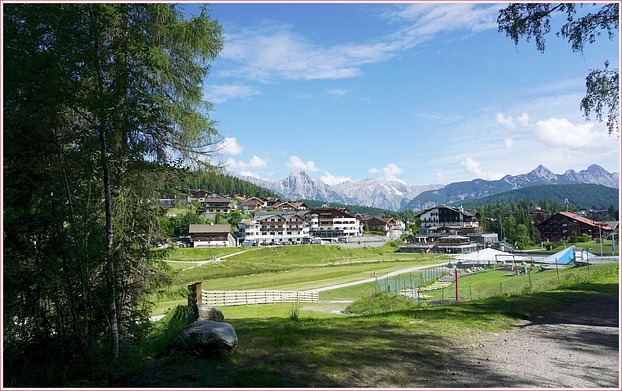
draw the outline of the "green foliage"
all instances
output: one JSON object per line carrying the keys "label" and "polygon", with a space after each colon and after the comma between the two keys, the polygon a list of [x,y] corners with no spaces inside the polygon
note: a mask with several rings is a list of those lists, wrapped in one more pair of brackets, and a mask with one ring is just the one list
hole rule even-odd
{"label": "green foliage", "polygon": [[289,315],[289,319],[296,322],[300,320],[300,311],[299,307],[297,303],[292,303]]}
{"label": "green foliage", "polygon": [[180,171],[174,182],[177,189],[182,189],[188,188],[205,190],[222,195],[240,195],[248,198],[253,197],[265,198],[272,197],[276,198],[280,197],[276,193],[239,178],[224,173],[218,169],[192,169]]}
{"label": "green foliage", "polygon": [[[14,228],[4,232],[4,298],[11,303],[3,308],[5,370],[11,373],[9,383],[17,387],[59,387],[76,382],[87,373],[92,378],[113,379],[148,330],[148,294],[170,278],[158,262],[164,252],[151,250],[150,246],[161,238],[160,223],[155,201],[163,191],[171,191],[165,184],[178,157],[192,159],[209,153],[217,135],[203,99],[202,86],[210,64],[222,47],[221,27],[205,13],[187,20],[174,4],[123,3],[71,3],[59,4],[16,3],[3,8],[4,86],[10,92],[4,96],[4,221]],[[40,373],[32,377],[29,368],[36,368]]]}
{"label": "green foliage", "polygon": [[182,328],[188,325],[189,313],[188,305],[177,305],[170,310],[164,317],[155,323],[149,335],[141,345],[141,354],[144,356],[150,356],[163,351],[167,346],[176,336]]}

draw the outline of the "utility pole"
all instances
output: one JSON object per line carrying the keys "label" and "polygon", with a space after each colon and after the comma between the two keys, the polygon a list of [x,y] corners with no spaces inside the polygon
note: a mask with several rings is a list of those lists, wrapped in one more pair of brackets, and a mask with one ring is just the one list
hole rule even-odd
{"label": "utility pole", "polygon": [[602,235],[601,226],[599,223],[599,230],[600,246],[600,255],[601,257],[603,256],[603,252]]}

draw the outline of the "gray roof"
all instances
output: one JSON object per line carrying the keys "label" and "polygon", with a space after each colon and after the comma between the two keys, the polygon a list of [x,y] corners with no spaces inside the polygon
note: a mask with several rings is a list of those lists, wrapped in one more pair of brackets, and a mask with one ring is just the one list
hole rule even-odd
{"label": "gray roof", "polygon": [[196,233],[221,233],[230,232],[230,224],[189,224],[189,234]]}

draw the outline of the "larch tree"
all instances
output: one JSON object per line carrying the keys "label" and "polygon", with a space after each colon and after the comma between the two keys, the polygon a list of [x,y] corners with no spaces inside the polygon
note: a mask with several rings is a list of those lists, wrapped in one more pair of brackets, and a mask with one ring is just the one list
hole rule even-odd
{"label": "larch tree", "polygon": [[[140,335],[145,318],[145,295],[150,284],[159,277],[153,266],[158,257],[149,247],[159,234],[153,206],[158,194],[149,177],[174,165],[208,161],[219,139],[214,121],[209,116],[211,105],[203,100],[203,85],[211,64],[223,47],[222,29],[204,7],[198,16],[186,17],[178,5],[163,3],[97,3],[31,4],[3,4],[4,96],[4,245],[3,292],[10,305],[4,307],[5,369],[26,368],[31,346],[42,346],[41,355],[72,357],[77,367],[110,357],[119,358],[122,346]],[[60,382],[56,372],[49,376]]]}

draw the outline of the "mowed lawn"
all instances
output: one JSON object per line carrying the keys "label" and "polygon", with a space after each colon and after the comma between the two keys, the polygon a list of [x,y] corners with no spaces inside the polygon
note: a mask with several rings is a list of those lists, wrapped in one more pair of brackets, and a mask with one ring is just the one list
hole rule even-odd
{"label": "mowed lawn", "polygon": [[[187,285],[201,280],[203,290],[278,290],[301,291],[362,280],[370,277],[375,272],[379,277],[391,272],[413,267],[438,264],[451,260],[447,255],[395,254],[396,246],[388,244],[380,247],[352,249],[325,245],[307,245],[275,247],[260,247],[229,249],[197,249],[187,248],[171,250],[167,256],[173,279],[171,286],[160,290],[151,300],[156,303],[151,315],[161,315],[176,304],[184,304],[187,300]],[[223,261],[198,264],[199,262],[227,256]]]}

